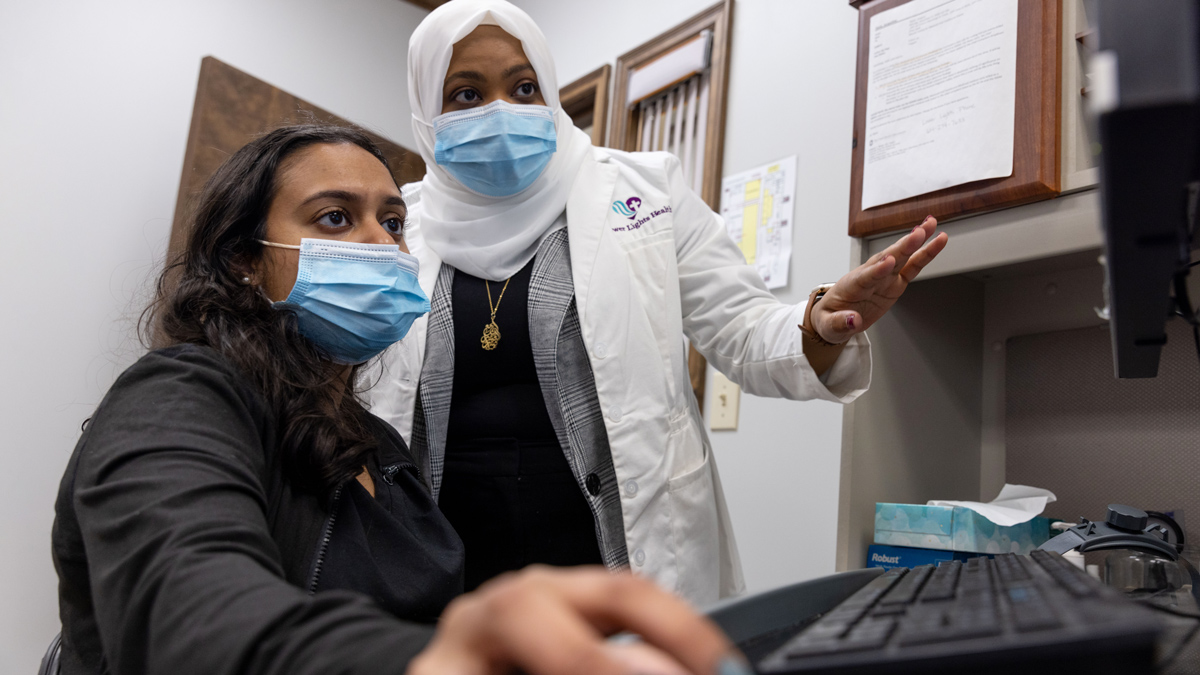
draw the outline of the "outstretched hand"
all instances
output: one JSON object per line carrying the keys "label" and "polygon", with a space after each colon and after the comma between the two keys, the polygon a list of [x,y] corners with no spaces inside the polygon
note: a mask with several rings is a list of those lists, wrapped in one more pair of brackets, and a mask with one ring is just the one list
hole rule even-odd
{"label": "outstretched hand", "polygon": [[945,248],[949,236],[942,232],[934,237],[937,221],[930,215],[925,221],[885,250],[871,257],[867,262],[844,275],[813,307],[811,318],[812,326],[821,338],[830,343],[843,343],[871,326],[889,310],[924,267]]}

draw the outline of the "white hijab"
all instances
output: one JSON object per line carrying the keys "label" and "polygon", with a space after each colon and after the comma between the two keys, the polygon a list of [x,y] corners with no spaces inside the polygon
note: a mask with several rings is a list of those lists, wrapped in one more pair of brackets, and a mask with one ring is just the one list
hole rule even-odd
{"label": "white hijab", "polygon": [[[522,268],[534,255],[539,246],[563,213],[575,176],[592,146],[589,136],[577,128],[560,106],[555,68],[543,33],[525,12],[503,0],[453,0],[432,11],[413,33],[408,47],[409,93],[416,142],[427,169],[421,188],[421,228],[429,247],[450,265],[469,274],[493,281],[503,281]],[[435,162],[433,119],[441,114],[443,86],[455,44],[480,25],[496,25],[519,40],[535,72],[546,104],[553,110],[558,148],[541,175],[526,189],[510,197],[486,197],[466,188]]]}

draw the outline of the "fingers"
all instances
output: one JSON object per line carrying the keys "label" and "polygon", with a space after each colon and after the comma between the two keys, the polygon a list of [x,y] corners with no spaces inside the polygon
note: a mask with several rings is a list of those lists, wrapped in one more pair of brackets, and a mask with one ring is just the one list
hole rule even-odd
{"label": "fingers", "polygon": [[919,250],[924,242],[931,236],[936,226],[936,219],[928,215],[925,220],[906,235],[902,237],[878,255],[880,259],[890,256],[896,259],[896,269],[902,269],[911,256]]}
{"label": "fingers", "polygon": [[885,254],[894,256],[897,260],[895,269],[902,269],[907,263],[910,257],[917,252],[933,233],[937,222],[932,216],[927,216],[919,225],[884,251]]}
{"label": "fingers", "polygon": [[604,650],[616,660],[627,666],[630,672],[640,675],[691,675],[678,662],[661,651],[640,641],[621,644],[607,643]]}
{"label": "fingers", "polygon": [[[504,576],[453,602],[442,617],[435,639],[410,668],[410,674],[440,673],[463,674],[506,672],[515,666],[535,675],[587,672],[608,675],[631,675],[634,671],[677,675],[669,666],[676,661],[693,674],[710,675],[734,651],[727,639],[712,623],[696,614],[685,602],[646,581],[627,574],[614,575],[601,568],[579,568],[573,569],[529,568],[523,572]],[[636,632],[659,651],[647,648],[624,653],[603,640],[603,635],[621,629]]]}
{"label": "fingers", "polygon": [[[932,256],[926,258],[921,252],[929,246],[922,246],[933,235],[938,221],[932,216],[928,216],[909,233],[882,251],[869,258],[867,262],[850,273],[851,279],[858,287],[860,291],[874,288],[878,281],[905,268],[913,256],[920,256],[921,266],[928,263]],[[945,246],[945,236],[943,240],[934,254]]]}
{"label": "fingers", "polygon": [[914,254],[900,272],[900,276],[907,282],[912,282],[924,267],[930,263],[946,246],[949,236],[945,233],[941,233]]}
{"label": "fingers", "polygon": [[630,675],[630,668],[618,657],[607,653],[602,635],[553,589],[549,588],[534,575],[511,574],[496,579],[452,602],[440,619],[434,640],[410,665],[407,675],[486,675],[510,671],[516,667],[534,675],[579,672],[600,673],[604,675]]}
{"label": "fingers", "polygon": [[842,295],[848,295],[847,300],[860,296],[871,289],[881,280],[891,275],[896,268],[897,259],[885,251],[866,263],[851,271],[839,281],[839,285],[844,281],[848,281],[854,289],[846,288]]}
{"label": "fingers", "polygon": [[649,581],[627,574],[582,575],[572,571],[563,571],[552,580],[576,608],[592,620],[594,625],[618,628],[637,633],[647,642],[675,658],[692,672],[702,674],[715,672],[720,661],[732,652],[733,647],[726,637],[708,620],[700,616],[683,600],[659,588]]}
{"label": "fingers", "polygon": [[503,624],[499,653],[506,654],[509,661],[532,675],[549,675],[574,672],[600,673],[604,675],[629,675],[628,664],[606,649],[603,637],[578,611],[555,594],[540,589],[520,598],[506,602],[507,610],[495,618]]}

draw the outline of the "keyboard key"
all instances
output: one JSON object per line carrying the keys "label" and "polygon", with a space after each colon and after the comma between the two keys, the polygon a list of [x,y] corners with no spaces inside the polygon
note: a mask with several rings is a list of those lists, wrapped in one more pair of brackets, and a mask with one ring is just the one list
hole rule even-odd
{"label": "keyboard key", "polygon": [[922,602],[936,601],[950,599],[955,596],[955,589],[963,564],[959,561],[943,561],[932,574],[930,578],[922,589],[918,598]]}
{"label": "keyboard key", "polygon": [[909,609],[910,605],[904,604],[878,604],[871,611],[871,616],[887,616],[902,615]]}
{"label": "keyboard key", "polygon": [[827,639],[822,641],[814,641],[808,642],[800,641],[786,646],[784,654],[787,659],[794,659],[808,657],[817,655],[833,653],[839,650],[839,641],[835,639]]}
{"label": "keyboard key", "polygon": [[959,593],[973,593],[977,592],[992,593],[991,577],[992,573],[992,560],[985,558],[972,558],[967,563],[960,576]]}
{"label": "keyboard key", "polygon": [[843,602],[820,620],[823,622],[836,621],[850,624],[856,621],[891,588],[909,572],[907,568],[895,568],[874,579]]}
{"label": "keyboard key", "polygon": [[1013,622],[1019,632],[1026,632],[1060,627],[1062,623],[1047,603],[1040,590],[1035,587],[1010,588],[1007,593],[1012,612]]}
{"label": "keyboard key", "polygon": [[995,557],[994,563],[1000,582],[1005,588],[1028,587],[1033,585],[1032,577],[1023,564],[1023,558],[1014,554],[1003,554]]}
{"label": "keyboard key", "polygon": [[863,606],[848,607],[843,604],[828,614],[822,617],[821,621],[837,622],[847,624],[853,623],[859,619],[865,611]]}
{"label": "keyboard key", "polygon": [[867,618],[854,627],[844,639],[840,641],[839,650],[866,650],[883,648],[895,625],[895,619],[888,617],[880,618]]}
{"label": "keyboard key", "polygon": [[804,638],[813,641],[819,641],[840,638],[849,629],[849,624],[840,622],[832,623],[818,622],[804,631]]}
{"label": "keyboard key", "polygon": [[1014,613],[1014,624],[1017,630],[1021,632],[1026,632],[1058,628],[1062,627],[1062,622],[1048,609],[1034,611],[1023,611],[1018,613]]}
{"label": "keyboard key", "polygon": [[903,605],[913,602],[919,589],[933,570],[933,565],[924,565],[914,568],[888,591],[879,601],[881,605]]}

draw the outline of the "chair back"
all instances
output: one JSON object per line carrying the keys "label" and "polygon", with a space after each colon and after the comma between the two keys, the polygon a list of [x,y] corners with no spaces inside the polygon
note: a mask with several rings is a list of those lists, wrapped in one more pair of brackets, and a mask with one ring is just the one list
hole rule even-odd
{"label": "chair back", "polygon": [[61,643],[61,631],[52,640],[42,660],[38,671],[38,675],[59,675],[60,671]]}

